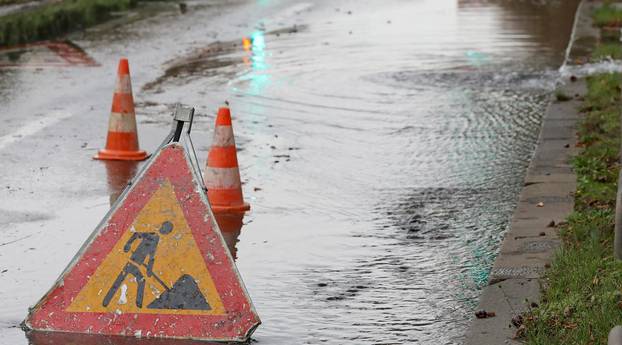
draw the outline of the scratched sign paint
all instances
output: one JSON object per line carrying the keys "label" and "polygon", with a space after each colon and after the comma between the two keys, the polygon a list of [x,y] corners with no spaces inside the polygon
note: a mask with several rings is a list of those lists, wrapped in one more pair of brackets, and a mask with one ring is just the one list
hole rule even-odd
{"label": "scratched sign paint", "polygon": [[205,193],[183,147],[174,143],[165,147],[155,155],[127,192],[118,201],[53,287],[32,310],[25,324],[34,330],[148,337],[188,338],[221,341],[246,341],[260,322],[211,213]]}
{"label": "scratched sign paint", "polygon": [[22,68],[66,67],[75,66],[98,66],[98,63],[79,47],[69,41],[61,41],[57,42],[49,41],[0,48],[0,68],[13,68],[17,67]]}

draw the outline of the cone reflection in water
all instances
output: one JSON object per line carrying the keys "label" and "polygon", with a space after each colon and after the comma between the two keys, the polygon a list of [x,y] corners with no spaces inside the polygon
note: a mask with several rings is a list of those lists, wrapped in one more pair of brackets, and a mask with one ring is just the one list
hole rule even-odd
{"label": "cone reflection in water", "polygon": [[127,59],[120,59],[117,78],[109,120],[109,125],[105,149],[100,150],[94,157],[95,159],[106,160],[121,160],[138,161],[146,159],[148,156],[146,152],[139,149],[134,103],[133,99],[129,69],[129,64]]}
{"label": "cone reflection in water", "polygon": [[214,213],[215,219],[219,226],[222,235],[226,243],[232,257],[236,260],[237,258],[237,244],[240,233],[243,225],[243,221],[244,213]]}
{"label": "cone reflection in water", "polygon": [[130,181],[135,175],[137,170],[138,162],[132,161],[104,161],[107,177],[108,190],[110,194],[110,205],[112,206],[127,186]]}
{"label": "cone reflection in water", "polygon": [[222,234],[233,258],[237,259],[237,250],[236,246],[243,224],[243,219],[246,211],[250,210],[250,205],[244,202],[241,186],[241,181],[237,157],[237,150],[233,130],[230,110],[227,104],[218,110],[212,144],[208,156],[204,179],[209,201]]}

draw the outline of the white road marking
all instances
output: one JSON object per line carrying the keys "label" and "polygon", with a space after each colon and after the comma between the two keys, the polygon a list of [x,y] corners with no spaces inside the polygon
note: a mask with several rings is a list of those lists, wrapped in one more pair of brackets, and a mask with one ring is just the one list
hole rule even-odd
{"label": "white road marking", "polygon": [[72,116],[72,114],[68,112],[53,112],[44,117],[38,119],[30,122],[25,125],[17,130],[4,136],[0,137],[0,150],[4,149],[8,146],[40,131],[59,122],[64,119],[68,118]]}

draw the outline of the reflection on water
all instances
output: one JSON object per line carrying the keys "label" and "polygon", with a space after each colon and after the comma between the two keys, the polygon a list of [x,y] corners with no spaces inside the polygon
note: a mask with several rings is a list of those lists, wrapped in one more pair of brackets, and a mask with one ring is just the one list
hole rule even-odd
{"label": "reflection on water", "polygon": [[221,231],[221,233],[234,260],[238,259],[237,258],[237,243],[239,242],[239,238],[243,225],[244,213],[231,214],[215,213],[214,215]]}
{"label": "reflection on water", "polygon": [[[461,341],[511,215],[538,135],[540,124],[563,59],[578,1],[465,1],[448,0],[326,1],[308,2],[278,1],[261,5],[275,7],[273,12],[249,27],[223,51],[202,52],[202,68],[160,80],[160,85],[185,83],[186,89],[228,89],[236,115],[236,133],[240,139],[242,173],[253,191],[245,190],[255,206],[238,244],[238,266],[264,323],[253,336],[265,344],[314,344],[403,343],[454,344]],[[213,61],[227,61],[226,67]]]}
{"label": "reflection on water", "polygon": [[26,334],[30,345],[226,345],[226,343],[220,343],[206,342],[187,340],[153,339],[144,339],[131,336],[104,336],[92,334],[77,334],[54,332],[44,332],[34,331]]}
{"label": "reflection on water", "polygon": [[270,82],[269,66],[266,62],[266,46],[264,32],[259,30],[253,33],[250,38],[243,38],[245,52],[246,51],[250,56],[243,57],[245,62],[249,61],[248,65],[251,67],[251,72],[245,75],[243,79],[249,81],[249,93],[255,95],[261,95],[264,88],[267,87]]}
{"label": "reflection on water", "polygon": [[101,161],[105,166],[107,178],[107,183],[110,196],[109,200],[111,207],[115,202],[122,193],[136,173],[139,162],[131,161]]}
{"label": "reflection on water", "polygon": [[228,70],[228,66],[243,64],[250,67],[253,73],[242,77],[254,84],[254,88],[258,93],[263,85],[269,81],[269,75],[262,71],[268,72],[265,36],[279,37],[283,35],[290,35],[306,28],[305,26],[293,26],[267,32],[258,29],[248,37],[244,37],[239,41],[219,41],[210,43],[205,47],[198,49],[187,55],[167,62],[164,74],[155,80],[145,84],[142,89],[147,92],[163,93],[162,84],[184,84],[191,80],[196,80],[200,78],[220,76],[234,77],[237,72]]}
{"label": "reflection on water", "polygon": [[97,62],[94,60],[78,46],[72,42],[68,41],[46,41],[7,47],[0,47],[0,68],[35,68],[58,67],[85,66],[99,66]]}

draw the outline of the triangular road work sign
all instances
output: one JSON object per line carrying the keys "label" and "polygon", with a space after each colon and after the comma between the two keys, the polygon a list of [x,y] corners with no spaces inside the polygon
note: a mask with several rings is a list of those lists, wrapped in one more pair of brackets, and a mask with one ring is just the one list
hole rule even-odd
{"label": "triangular road work sign", "polygon": [[246,341],[260,322],[214,219],[201,183],[186,151],[176,142],[164,147],[154,156],[96,229],[51,289],[31,311],[24,325],[33,330],[148,337],[185,338],[220,341]]}

